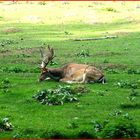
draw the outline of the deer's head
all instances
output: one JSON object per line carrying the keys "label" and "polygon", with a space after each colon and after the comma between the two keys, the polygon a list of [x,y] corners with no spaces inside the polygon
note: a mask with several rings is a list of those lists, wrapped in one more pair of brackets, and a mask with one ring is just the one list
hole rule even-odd
{"label": "deer's head", "polygon": [[54,52],[53,48],[50,48],[50,46],[48,46],[47,51],[45,51],[46,49],[41,48],[40,51],[42,57],[41,70],[41,74],[39,78],[39,81],[43,81],[44,80],[48,77],[50,77],[50,73],[48,68],[46,66],[49,64],[50,60],[51,62],[54,57]]}

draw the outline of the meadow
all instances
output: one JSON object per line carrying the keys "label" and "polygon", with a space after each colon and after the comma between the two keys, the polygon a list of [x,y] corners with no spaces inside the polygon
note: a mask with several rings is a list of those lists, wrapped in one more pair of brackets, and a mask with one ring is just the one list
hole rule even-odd
{"label": "meadow", "polygon": [[[0,138],[118,138],[123,137],[127,138],[134,137],[140,137],[140,50],[140,2],[0,2]],[[67,84],[50,80],[51,81],[37,82],[40,75],[40,65],[42,61],[39,48],[42,46],[46,48],[47,44],[53,47],[55,52],[55,57],[52,64],[47,67],[60,67],[67,63],[83,63],[95,66],[103,71],[107,80],[107,84]],[[79,87],[87,91],[78,97],[78,101],[72,102],[67,102],[62,105],[44,105],[32,98],[38,91],[58,88],[59,86],[66,87]],[[73,41],[77,38],[97,38],[107,36],[116,36],[115,38],[85,41]],[[12,124],[4,128],[5,119]]]}

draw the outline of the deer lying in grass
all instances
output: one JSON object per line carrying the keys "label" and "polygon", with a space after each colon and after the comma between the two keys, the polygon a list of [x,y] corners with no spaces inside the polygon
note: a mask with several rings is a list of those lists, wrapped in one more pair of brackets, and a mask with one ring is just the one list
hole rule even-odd
{"label": "deer lying in grass", "polygon": [[46,79],[47,78],[53,79],[54,80],[63,82],[68,83],[95,83],[93,82],[105,83],[105,79],[103,73],[95,67],[88,65],[84,64],[80,64],[72,63],[67,64],[60,68],[48,68],[46,67],[50,61],[54,58],[54,50],[48,46],[48,53],[45,53],[43,49],[40,49],[41,55],[43,58],[41,65],[41,74],[39,80],[40,81],[42,81]]}

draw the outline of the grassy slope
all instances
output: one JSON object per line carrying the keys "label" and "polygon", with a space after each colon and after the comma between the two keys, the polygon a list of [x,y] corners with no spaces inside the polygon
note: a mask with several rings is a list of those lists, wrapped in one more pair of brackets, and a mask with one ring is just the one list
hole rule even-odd
{"label": "grassy slope", "polygon": [[[122,108],[121,103],[127,102],[127,97],[132,89],[115,87],[113,84],[121,80],[127,80],[132,81],[140,79],[140,75],[135,75],[127,74],[126,69],[124,73],[123,66],[125,65],[127,69],[131,68],[140,70],[139,62],[140,58],[139,54],[140,52],[139,42],[140,32],[139,23],[140,9],[136,8],[138,3],[111,3],[84,2],[80,4],[78,2],[66,4],[58,2],[48,3],[46,5],[32,4],[17,4],[9,5],[2,3],[0,5],[1,8],[0,13],[0,42],[9,39],[13,41],[13,43],[3,46],[5,47],[0,46],[0,66],[2,70],[4,66],[8,68],[13,67],[21,67],[27,70],[33,70],[39,66],[41,60],[38,47],[44,43],[54,46],[56,54],[55,61],[59,63],[56,67],[68,62],[87,63],[96,65],[96,66],[104,68],[105,66],[110,69],[109,65],[114,65],[116,66],[115,70],[119,70],[119,74],[114,74],[110,73],[105,70],[104,71],[108,80],[108,83],[104,85],[98,84],[87,84],[86,86],[91,89],[91,92],[80,98],[80,107],[77,107],[77,103],[66,104],[63,106],[43,106],[33,100],[32,95],[40,89],[55,87],[59,84],[64,84],[52,81],[50,82],[38,83],[37,80],[40,73],[16,73],[0,72],[0,82],[7,77],[12,85],[9,89],[9,93],[3,93],[1,88],[0,91],[0,118],[9,117],[15,127],[13,132],[6,132],[0,133],[0,137],[12,137],[17,134],[23,137],[39,137],[47,130],[53,129],[65,131],[67,133],[75,133],[79,130],[84,129],[93,129],[93,126],[89,123],[93,120],[104,120],[108,115],[110,113],[116,110],[122,110],[123,112],[127,112],[134,117],[135,122],[140,126],[139,122],[140,118],[140,112],[137,107],[129,108]],[[118,38],[114,39],[103,40],[95,41],[75,42],[69,39],[84,37],[94,37],[103,36],[106,35],[118,35]],[[78,51],[84,49],[89,49],[91,57],[85,58],[80,58],[75,55]],[[78,117],[77,123],[79,127],[75,129],[69,129],[68,125],[72,122],[75,117]],[[15,33],[5,33],[5,30],[11,26],[22,31]],[[105,96],[101,96],[96,93],[100,90],[103,91],[107,91]],[[111,12],[106,10],[109,6],[117,10],[117,12]],[[30,57],[22,57],[22,54],[26,54]],[[136,91],[140,92],[140,86]],[[139,99],[138,95],[136,102],[138,103]],[[65,32],[71,33],[67,36]],[[57,14],[53,11],[58,11],[58,14]],[[35,18],[37,14],[39,18]],[[41,14],[45,12],[47,14]],[[106,61],[109,63],[104,63]]]}

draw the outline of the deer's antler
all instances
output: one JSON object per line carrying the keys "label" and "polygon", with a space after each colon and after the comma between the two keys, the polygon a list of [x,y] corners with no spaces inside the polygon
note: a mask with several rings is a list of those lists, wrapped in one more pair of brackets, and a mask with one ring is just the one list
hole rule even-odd
{"label": "deer's antler", "polygon": [[40,52],[43,59],[41,64],[41,68],[45,68],[48,64],[51,60],[52,62],[52,60],[54,57],[54,52],[53,48],[52,48],[48,45],[47,51],[45,52],[46,51],[42,48],[40,48]]}

